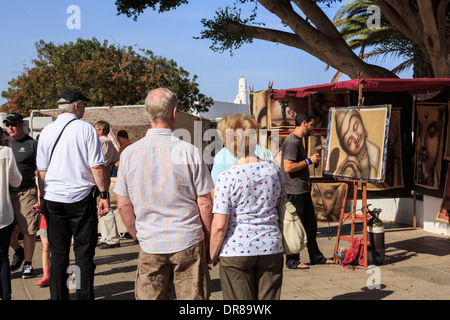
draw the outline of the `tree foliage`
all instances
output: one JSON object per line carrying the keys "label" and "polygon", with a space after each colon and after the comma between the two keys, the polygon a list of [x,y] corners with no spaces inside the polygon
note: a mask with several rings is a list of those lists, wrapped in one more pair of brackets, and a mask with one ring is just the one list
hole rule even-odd
{"label": "tree foliage", "polygon": [[[369,64],[353,51],[343,37],[323,11],[321,6],[328,6],[342,0],[230,0],[230,6],[217,10],[214,18],[210,20],[202,19],[205,29],[200,32],[200,39],[208,39],[212,41],[211,49],[218,52],[228,51],[232,52],[246,43],[250,43],[256,39],[287,45],[307,52],[330,66],[352,78],[363,77],[371,78],[378,77],[397,77],[394,73],[377,65]],[[450,73],[449,61],[448,57],[450,50],[449,32],[450,28],[450,0],[371,0],[379,8],[383,17],[392,27],[388,32],[394,31],[404,36],[409,42],[414,44],[414,49],[418,56],[424,59],[424,65],[430,66],[430,77],[448,77]],[[119,14],[124,14],[135,19],[148,8],[160,12],[172,10],[183,4],[188,4],[189,0],[116,0]],[[258,13],[261,7],[266,9],[280,19],[282,28],[272,29],[264,27],[264,21],[258,21]],[[244,5],[254,6],[245,16],[242,9]]]}
{"label": "tree foliage", "polygon": [[36,43],[37,58],[32,61],[33,67],[25,69],[23,73],[9,82],[9,89],[1,94],[9,101],[0,108],[4,112],[16,111],[25,115],[30,109],[51,109],[57,107],[56,103],[61,92],[68,88],[77,88],[93,101],[88,106],[110,106],[143,104],[147,92],[153,88],[165,87],[176,93],[179,99],[179,109],[188,111],[194,108],[199,111],[206,111],[213,102],[212,99],[199,92],[196,74],[191,79],[189,72],[178,66],[176,62],[156,55],[150,50],[140,49],[140,53],[136,52],[133,47],[122,47],[108,44],[106,40],[102,43],[94,38],[90,40],[78,39],[75,43],[71,42],[57,45],[52,42],[46,43],[42,40]]}

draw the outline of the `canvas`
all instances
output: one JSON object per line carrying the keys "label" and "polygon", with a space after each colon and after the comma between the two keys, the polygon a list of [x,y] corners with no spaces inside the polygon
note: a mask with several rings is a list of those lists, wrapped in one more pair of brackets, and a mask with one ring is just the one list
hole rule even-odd
{"label": "canvas", "polygon": [[448,166],[447,173],[445,189],[443,198],[436,220],[441,222],[450,223],[450,163]]}
{"label": "canvas", "polygon": [[447,160],[450,160],[450,121],[450,101],[449,99],[447,108],[448,110],[447,114],[448,114],[447,120],[446,124],[447,123],[446,127],[447,129],[446,146],[443,158]]}
{"label": "canvas", "polygon": [[275,163],[280,167],[281,166],[282,152],[282,145],[284,141],[284,139],[291,133],[289,132],[280,133],[279,131],[272,131],[270,136],[268,139],[268,148],[271,152],[274,158]]}
{"label": "canvas", "polygon": [[431,189],[438,189],[440,184],[440,178],[442,158],[442,152],[445,112],[447,106],[423,103],[417,105],[415,142],[416,164],[416,184],[423,187]]}
{"label": "canvas", "polygon": [[319,183],[313,183],[311,190],[311,196],[315,210],[316,217],[318,221],[327,221],[334,222],[339,221],[342,203],[345,193],[345,183],[334,183],[323,182]]}
{"label": "canvas", "polygon": [[303,98],[299,98],[291,96],[287,96],[282,99],[277,100],[272,97],[274,96],[270,94],[268,102],[268,130],[275,130],[277,129],[282,130],[293,130],[295,127],[295,117],[297,113],[302,111],[307,112],[308,110],[308,106],[307,99]]}
{"label": "canvas", "polygon": [[250,111],[250,115],[254,117],[254,118],[260,125],[262,129],[267,128],[267,119],[268,115],[267,106],[269,93],[268,89],[257,92],[253,92],[249,94],[250,99],[250,105],[249,107]]}
{"label": "canvas", "polygon": [[385,171],[385,165],[387,149],[387,140],[389,128],[389,121],[391,108],[390,104],[380,106],[371,106],[330,108],[325,161],[325,173],[339,179],[345,179],[380,182],[384,181]]}
{"label": "canvas", "polygon": [[386,161],[386,172],[384,182],[379,182],[367,183],[367,190],[373,191],[391,189],[404,187],[403,175],[402,160],[401,121],[401,110],[391,110],[389,125],[387,152]]}
{"label": "canvas", "polygon": [[315,130],[327,130],[328,126],[328,119],[329,109],[333,107],[339,107],[350,106],[350,96],[349,92],[328,92],[324,93],[313,93],[308,96],[309,102],[309,112],[314,116],[315,122]]}

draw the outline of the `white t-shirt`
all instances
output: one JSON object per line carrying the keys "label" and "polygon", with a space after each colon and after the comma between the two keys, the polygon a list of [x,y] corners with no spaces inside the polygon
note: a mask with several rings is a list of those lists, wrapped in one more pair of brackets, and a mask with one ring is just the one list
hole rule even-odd
{"label": "white t-shirt", "polygon": [[281,233],[279,229],[277,208],[281,194],[281,187],[277,170],[271,162],[259,162],[233,166],[219,175],[215,187],[213,213],[228,214],[229,220],[227,232],[223,242],[220,254],[221,257],[269,255],[283,252]]}
{"label": "white t-shirt", "polygon": [[0,146],[0,195],[1,198],[0,203],[0,229],[9,225],[13,222],[14,218],[14,214],[11,202],[9,190],[9,186],[18,187],[21,183],[22,177],[17,166],[15,158],[11,148],[4,146]]}
{"label": "white t-shirt", "polygon": [[[77,202],[85,198],[91,191],[95,183],[91,169],[91,167],[104,164],[104,159],[99,139],[93,126],[85,121],[79,120],[74,114],[68,113],[62,113],[56,120],[45,127],[41,133],[38,144],[37,157],[37,168],[41,171],[46,171],[44,190],[44,199],[57,202],[68,203],[72,203]],[[73,119],[77,119],[68,125],[64,131],[54,151],[50,164],[49,166],[50,155],[57,138],[65,125]]]}

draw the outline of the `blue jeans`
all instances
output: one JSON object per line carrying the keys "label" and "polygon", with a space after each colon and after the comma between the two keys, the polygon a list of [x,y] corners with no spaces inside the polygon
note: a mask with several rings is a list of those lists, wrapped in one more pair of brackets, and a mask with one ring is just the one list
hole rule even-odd
{"label": "blue jeans", "polygon": [[[305,193],[301,194],[288,194],[287,197],[290,202],[296,207],[296,212],[300,219],[305,229],[307,236],[307,248],[311,265],[312,264],[316,264],[322,261],[324,257],[319,248],[316,240],[317,234],[317,220],[313,204],[310,193]],[[286,255],[286,260],[291,260],[295,259],[299,260],[299,254],[295,254],[293,255]]]}

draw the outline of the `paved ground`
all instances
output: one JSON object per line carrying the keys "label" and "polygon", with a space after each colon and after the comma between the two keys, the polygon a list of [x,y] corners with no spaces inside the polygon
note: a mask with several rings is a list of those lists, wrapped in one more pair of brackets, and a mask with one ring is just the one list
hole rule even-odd
{"label": "paved ground", "polygon": [[[450,300],[450,238],[429,233],[422,230],[386,222],[385,243],[386,261],[378,268],[366,270],[362,267],[358,267],[354,270],[347,270],[338,265],[326,265],[312,266],[307,270],[293,270],[285,269],[281,300],[429,300]],[[96,250],[96,265],[95,292],[97,300],[134,300],[134,280],[139,247],[130,238],[122,238],[120,248]],[[35,283],[40,277],[42,272],[41,255],[41,244],[38,240],[33,261],[36,277],[31,279],[21,279],[21,272],[12,273],[13,300],[49,300],[49,288],[39,288]],[[332,257],[336,240],[337,224],[321,223],[319,227],[318,243],[323,253],[328,257]],[[212,300],[221,300],[222,296],[217,266],[211,270],[212,284]],[[371,279],[379,280],[379,288],[371,289],[367,286],[374,285]],[[305,250],[302,254],[302,262],[308,264]],[[341,241],[340,246],[348,248],[350,243]],[[349,227],[344,225],[343,232],[347,233]]]}

